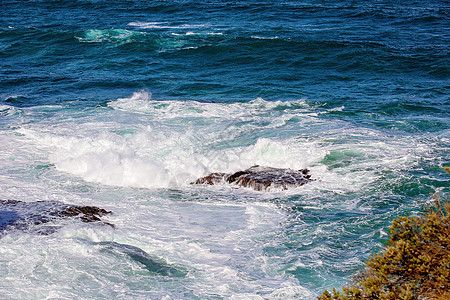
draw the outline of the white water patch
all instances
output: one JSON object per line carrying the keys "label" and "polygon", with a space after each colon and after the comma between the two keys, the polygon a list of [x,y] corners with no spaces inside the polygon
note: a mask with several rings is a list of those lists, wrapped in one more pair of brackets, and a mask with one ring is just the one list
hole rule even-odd
{"label": "white water patch", "polygon": [[0,105],[0,116],[5,117],[7,117],[15,115],[17,112],[18,114],[18,110],[12,106],[1,104]]}
{"label": "white water patch", "polygon": [[13,107],[8,105],[0,104],[0,112],[2,112],[14,109]]}
{"label": "white water patch", "polygon": [[[339,246],[337,250],[328,244],[330,235],[340,243],[357,235],[350,230],[362,231],[369,241],[382,232],[383,219],[378,227],[365,230],[366,222],[373,222],[370,203],[364,208],[357,204],[363,198],[384,196],[375,185],[384,175],[396,176],[432,157],[433,140],[414,136],[392,136],[382,131],[326,117],[325,109],[302,100],[287,102],[270,102],[260,98],[244,103],[203,103],[191,101],[153,101],[149,92],[139,91],[132,95],[109,102],[107,107],[84,108],[55,106],[20,108],[0,133],[0,198],[25,201],[54,200],[71,204],[94,205],[114,212],[105,219],[117,227],[83,223],[78,220],[58,220],[48,225],[57,227],[57,232],[48,236],[34,235],[40,225],[31,225],[30,231],[9,233],[0,239],[0,275],[6,288],[0,291],[0,298],[148,299],[211,298],[248,299],[314,299],[323,276],[333,277],[325,269],[344,272],[359,264],[366,246],[353,245],[350,253]],[[309,168],[314,181],[296,189],[266,193],[228,186],[195,186],[188,183],[211,172],[233,172],[247,168],[255,164],[294,169]],[[173,276],[151,270],[152,260],[173,270]],[[290,211],[290,205],[299,205],[300,210]],[[335,216],[334,210],[345,214]]]}
{"label": "white water patch", "polygon": [[[417,139],[412,148],[410,137],[392,139],[381,132],[373,129],[356,127],[342,121],[321,119],[324,110],[317,110],[304,100],[288,102],[268,102],[260,98],[244,103],[234,103],[228,104],[173,101],[154,101],[148,92],[140,91],[127,98],[122,98],[108,104],[115,109],[137,113],[169,123],[188,124],[186,134],[193,147],[189,157],[193,163],[188,169],[196,175],[204,176],[210,172],[234,172],[257,164],[275,167],[296,169],[309,168],[316,181],[311,189],[322,189],[339,192],[356,191],[379,178],[384,170],[404,170],[414,167],[430,150],[431,146]],[[340,107],[329,109],[332,111],[345,109]],[[308,190],[308,185],[301,190]],[[202,173],[197,172],[201,166]]]}
{"label": "white water patch", "polygon": [[75,37],[81,42],[93,43],[110,42],[117,42],[126,43],[131,42],[135,39],[146,34],[144,32],[140,32],[123,29],[92,29],[84,32],[80,35]]}
{"label": "white water patch", "polygon": [[[294,108],[296,113],[302,113],[303,116],[315,116],[318,114],[311,112],[311,108],[304,99],[289,102],[275,101],[266,101],[260,97],[246,103],[205,103],[193,101],[166,101],[152,100],[150,92],[143,90],[135,92],[128,98],[120,98],[107,104],[115,109],[151,115],[166,119],[178,118],[184,116],[192,116],[210,118],[218,118],[223,119],[227,117],[232,121],[241,121],[245,116],[246,120],[252,120],[262,114],[266,114],[273,110],[290,108]],[[272,115],[267,115],[267,117],[272,117]]]}
{"label": "white water patch", "polygon": [[[61,170],[75,175],[81,177],[87,181],[117,186],[124,186],[141,188],[158,187],[167,187],[166,171],[163,167],[148,159],[144,159],[138,156],[119,152],[109,149],[107,151],[103,150],[95,151],[89,150],[74,157],[70,157],[62,160],[54,159],[56,167]],[[96,145],[90,145],[92,148]]]}
{"label": "white water patch", "polygon": [[189,266],[188,285],[195,290],[195,294],[201,297],[211,297],[215,295],[224,297],[248,295],[256,296],[269,294],[284,284],[288,282],[293,290],[301,288],[295,279],[285,277],[280,274],[272,274],[266,263],[267,259],[264,253],[265,240],[275,236],[279,229],[280,221],[287,217],[273,204],[254,202],[207,201],[179,203],[175,206],[167,200],[153,202],[134,202],[133,206],[140,209],[132,210],[130,218],[124,219],[120,227],[130,229],[116,232],[116,238],[122,243],[136,245],[151,254],[157,256],[163,256],[166,260],[179,265]]}
{"label": "white water patch", "polygon": [[57,170],[79,177],[88,182],[124,187],[151,188],[185,187],[198,178],[213,172],[234,172],[258,165],[281,168],[300,169],[309,168],[315,181],[300,188],[303,192],[310,193],[319,190],[341,193],[356,191],[382,177],[384,171],[395,172],[413,167],[426,155],[432,145],[420,140],[412,142],[409,137],[390,137],[374,129],[360,128],[340,120],[328,120],[321,117],[324,110],[313,106],[302,100],[287,102],[269,102],[259,98],[246,103],[204,103],[192,101],[153,101],[149,92],[139,91],[128,97],[109,102],[107,108],[97,108],[75,115],[71,112],[58,111],[52,119],[43,119],[36,123],[24,125],[16,131],[26,136],[42,147],[42,151],[47,151],[49,163],[54,165]]}
{"label": "white water patch", "polygon": [[157,32],[164,31],[160,37],[153,40],[154,43],[158,45],[158,52],[162,52],[189,49],[196,49],[201,46],[208,45],[211,43],[210,38],[225,35],[220,29],[213,28],[208,24],[172,24],[168,22],[131,22],[127,24],[130,26],[136,27],[146,32],[159,31]]}
{"label": "white water patch", "polygon": [[[115,209],[110,221],[116,225],[116,229],[98,224],[86,224],[72,220],[66,221],[53,235],[41,236],[28,233],[6,235],[0,242],[0,274],[7,289],[0,291],[0,297],[7,299],[21,297],[39,299],[52,297],[85,299],[100,298],[121,298],[125,299],[170,297],[175,298],[188,298],[233,297],[237,299],[249,297],[265,297],[269,295],[283,299],[282,295],[296,295],[298,299],[307,299],[313,295],[293,278],[277,273],[264,252],[265,241],[277,236],[281,222],[287,218],[274,204],[256,202],[196,201],[182,202],[164,197],[147,196],[142,199],[127,193],[126,201],[114,202],[101,194],[96,194],[96,201],[105,198]],[[174,270],[169,274],[149,268],[153,261]],[[21,280],[17,280],[17,274],[21,274]]]}
{"label": "white water patch", "polygon": [[199,32],[187,31],[189,32],[181,33],[174,33],[176,32],[171,33],[172,35],[177,36],[183,36],[200,35],[223,35],[223,33],[219,32],[210,32],[202,33],[204,32]]}
{"label": "white water patch", "polygon": [[195,28],[199,28],[204,27],[209,25],[205,24],[187,24],[173,25],[167,22],[131,22],[127,24],[130,26],[137,27],[143,29],[178,29]]}
{"label": "white water patch", "polygon": [[141,188],[164,187],[168,187],[167,176],[167,172],[162,165],[148,157],[146,157],[137,153],[139,146],[134,144],[135,140],[130,141],[116,134],[104,133],[96,138],[92,136],[78,136],[56,135],[49,133],[38,133],[25,129],[21,129],[20,132],[33,138],[41,144],[52,149],[49,155],[49,160],[54,164],[57,169],[80,177],[87,181],[116,186],[121,186]]}
{"label": "white water patch", "polygon": [[202,156],[197,158],[202,165],[208,165],[212,169],[218,170],[221,172],[234,172],[238,170],[246,169],[255,165],[269,166],[278,168],[303,169],[311,166],[327,154],[325,150],[318,147],[317,143],[305,141],[299,142],[292,140],[277,141],[266,138],[258,138],[254,144],[244,147],[239,147],[231,148],[221,151],[214,156]]}
{"label": "white water patch", "polygon": [[67,201],[73,204],[88,205],[89,200],[80,195],[74,194],[72,190],[67,190],[67,186],[71,186],[76,185],[83,186],[82,182],[74,182],[73,178],[68,178],[56,170],[54,165],[49,160],[50,149],[42,146],[29,136],[10,131],[0,131],[0,200],[17,200],[30,202],[35,201]]}
{"label": "white water patch", "polygon": [[280,38],[277,36],[270,37],[256,36],[251,36],[252,39],[267,40],[275,40]]}

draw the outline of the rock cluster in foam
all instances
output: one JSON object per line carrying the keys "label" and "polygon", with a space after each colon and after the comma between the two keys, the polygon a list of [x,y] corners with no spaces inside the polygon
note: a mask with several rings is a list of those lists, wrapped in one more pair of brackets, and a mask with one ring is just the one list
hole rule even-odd
{"label": "rock cluster in foam", "polygon": [[198,179],[192,184],[206,184],[213,185],[222,183],[225,184],[231,184],[239,186],[251,188],[257,191],[268,191],[273,189],[286,190],[290,188],[298,187],[312,181],[311,176],[308,169],[295,170],[289,169],[266,167],[257,165],[248,169],[229,174],[230,173],[212,173],[207,176]]}
{"label": "rock cluster in foam", "polygon": [[[83,206],[71,205],[56,201],[44,201],[28,202],[13,200],[0,200],[0,235],[11,230],[29,230],[35,225],[39,225],[64,218],[75,218],[80,220],[83,222],[101,222],[101,217],[113,212],[93,206]],[[54,227],[50,227],[48,228],[41,228],[42,230],[38,233],[47,234],[53,232]],[[102,224],[113,226],[112,224],[103,221]]]}

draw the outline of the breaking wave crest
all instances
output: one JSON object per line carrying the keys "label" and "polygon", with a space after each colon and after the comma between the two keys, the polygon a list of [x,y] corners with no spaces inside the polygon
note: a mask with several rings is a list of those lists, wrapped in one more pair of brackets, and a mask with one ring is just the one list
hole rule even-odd
{"label": "breaking wave crest", "polygon": [[[141,188],[162,188],[186,186],[193,181],[212,172],[234,172],[258,165],[280,168],[302,169],[309,168],[315,181],[311,190],[355,191],[367,185],[372,184],[382,177],[382,172],[411,168],[429,151],[430,145],[418,140],[412,148],[410,138],[390,139],[382,132],[374,129],[360,128],[348,123],[322,117],[326,110],[313,106],[304,99],[290,102],[269,102],[260,98],[244,103],[206,103],[191,101],[154,101],[148,91],[138,91],[128,97],[109,102],[107,108],[95,108],[84,121],[62,117],[58,121],[42,120],[35,126],[24,126],[17,131],[35,140],[49,151],[48,157],[58,170],[77,176],[89,182],[117,186]],[[308,191],[310,187],[302,187],[302,191]]]}

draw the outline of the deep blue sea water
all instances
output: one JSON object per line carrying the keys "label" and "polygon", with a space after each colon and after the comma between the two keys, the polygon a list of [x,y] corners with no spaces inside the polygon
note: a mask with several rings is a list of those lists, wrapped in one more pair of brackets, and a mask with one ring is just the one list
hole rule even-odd
{"label": "deep blue sea water", "polygon": [[[435,191],[445,196],[450,190],[449,176],[442,167],[450,164],[450,71],[449,67],[450,7],[448,1],[124,1],[24,1],[0,0],[0,200],[40,201],[49,200],[82,205],[95,205],[115,212],[106,218],[115,228],[71,220],[53,222],[58,231],[49,235],[36,234],[44,224],[2,234],[0,240],[0,299],[313,299],[325,289],[344,285],[372,254],[381,249],[388,236],[390,222],[399,215],[416,214]],[[309,168],[315,181],[294,190],[262,192],[227,186],[194,186],[189,183],[211,172],[234,172],[256,164],[294,169]],[[11,217],[11,212],[2,211],[0,218]]]}

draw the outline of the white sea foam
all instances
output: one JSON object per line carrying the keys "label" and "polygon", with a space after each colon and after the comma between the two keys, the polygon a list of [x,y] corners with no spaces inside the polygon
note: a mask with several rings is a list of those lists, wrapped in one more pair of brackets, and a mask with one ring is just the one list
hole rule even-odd
{"label": "white sea foam", "polygon": [[110,42],[118,42],[125,43],[130,42],[136,37],[145,35],[145,32],[140,32],[123,29],[93,29],[85,31],[83,34],[75,37],[81,42],[93,43]]}
{"label": "white sea foam", "polygon": [[[74,220],[58,220],[49,224],[58,230],[50,236],[32,235],[41,224],[27,232],[13,232],[0,239],[0,275],[7,289],[0,290],[0,298],[74,298],[78,299],[111,298],[226,298],[313,299],[315,294],[301,279],[300,269],[315,270],[318,279],[323,268],[347,271],[361,262],[360,248],[344,255],[347,261],[335,263],[331,258],[337,252],[324,242],[333,234],[340,236],[347,228],[343,221],[309,221],[333,205],[346,212],[368,212],[358,204],[366,186],[373,186],[389,173],[397,174],[429,158],[433,145],[426,139],[387,135],[384,131],[326,118],[329,110],[302,100],[287,102],[270,102],[260,98],[244,103],[203,103],[191,101],[155,101],[147,91],[138,91],[128,97],[112,100],[107,107],[84,108],[79,110],[55,106],[20,108],[20,113],[9,116],[11,128],[0,130],[0,199],[13,199],[29,201],[56,200],[67,203],[99,206],[114,211],[106,220],[116,225],[116,229],[98,224],[87,224]],[[225,186],[191,186],[190,182],[213,171],[232,172],[250,167],[255,164],[296,169],[309,168],[315,181],[294,190],[265,193]],[[172,277],[149,270],[140,259],[110,247],[108,243],[116,243],[127,249],[141,249],[150,258],[181,271],[181,277]],[[284,209],[285,200],[292,198],[303,210],[294,212]],[[383,234],[379,229],[369,229],[364,236],[365,240]],[[378,193],[376,185],[369,190]],[[72,286],[84,286],[83,291]]]}
{"label": "white sea foam", "polygon": [[187,31],[189,32],[182,33],[178,33],[172,32],[171,34],[175,36],[182,36],[199,35],[223,35],[223,33],[219,32],[209,32],[203,33],[199,32]]}
{"label": "white sea foam", "polygon": [[[382,165],[391,166],[405,163],[406,156],[398,154],[411,149],[406,142],[402,145],[392,141],[385,142],[379,132],[368,130],[361,132],[344,123],[340,124],[332,124],[319,119],[317,113],[303,100],[292,102],[268,102],[261,99],[256,99],[247,103],[224,104],[171,101],[152,101],[148,93],[142,91],[134,94],[129,98],[123,98],[109,104],[112,108],[154,116],[170,122],[181,122],[187,118],[194,122],[199,116],[208,120],[208,126],[196,128],[198,135],[187,130],[186,135],[192,142],[194,152],[189,157],[197,163],[197,171],[199,166],[203,167],[203,173],[214,171],[232,172],[256,164],[298,169],[307,167],[314,169],[317,178],[321,179],[331,189],[349,188],[353,190],[373,181],[376,177],[376,169]],[[247,146],[236,146],[234,140],[244,133],[259,130],[283,128],[292,118],[308,132],[318,126],[328,130],[318,138],[307,134],[300,137],[288,137],[284,139],[262,137]],[[341,159],[348,159],[348,167],[353,169],[338,169],[332,172],[321,160],[335,156],[339,164]],[[201,152],[199,141],[203,143],[219,144],[221,149],[211,148]],[[275,117],[273,112],[285,107],[287,112]],[[344,145],[332,141],[347,140]],[[363,136],[372,137],[365,142]],[[195,166],[191,165],[189,170],[195,170]],[[256,124],[266,122],[263,126]],[[415,157],[411,157],[411,163]]]}
{"label": "white sea foam", "polygon": [[8,105],[0,104],[0,115],[8,115],[12,114],[16,111],[14,107]]}
{"label": "white sea foam", "polygon": [[12,107],[8,105],[0,104],[0,110],[8,110],[12,108]]}
{"label": "white sea foam", "polygon": [[135,92],[128,98],[120,98],[115,101],[109,102],[107,105],[113,108],[126,111],[143,113],[153,115],[157,113],[159,117],[168,118],[173,118],[182,117],[187,115],[211,118],[223,118],[227,113],[234,118],[231,120],[239,120],[243,117],[250,119],[255,113],[257,119],[259,114],[263,114],[277,108],[295,108],[295,113],[302,113],[305,115],[317,115],[311,112],[311,108],[304,99],[288,102],[275,101],[271,102],[265,100],[261,98],[257,98],[247,103],[205,103],[193,101],[166,101],[152,100],[150,92],[142,90]]}
{"label": "white sea foam", "polygon": [[205,24],[191,24],[171,25],[170,23],[166,22],[131,22],[127,24],[130,26],[137,27],[143,29],[177,29],[196,28],[208,26]]}
{"label": "white sea foam", "polygon": [[108,185],[143,188],[161,188],[186,186],[197,178],[212,172],[233,172],[257,165],[296,169],[309,168],[316,181],[301,188],[302,192],[312,192],[319,190],[341,192],[356,191],[380,178],[380,170],[411,167],[430,147],[417,141],[415,148],[410,148],[410,141],[386,139],[380,131],[357,128],[344,122],[319,118],[322,114],[304,100],[289,102],[269,102],[259,98],[246,103],[203,103],[192,101],[154,101],[148,91],[137,91],[127,98],[120,98],[107,104],[112,109],[101,109],[94,118],[81,123],[79,119],[54,122],[42,122],[37,126],[23,126],[18,132],[36,141],[49,151],[48,159],[59,170],[79,177],[87,181]]}
{"label": "white sea foam", "polygon": [[272,40],[279,39],[279,37],[277,36],[270,37],[256,36],[252,36],[250,37],[254,39],[267,40]]}
{"label": "white sea foam", "polygon": [[159,164],[150,158],[142,156],[138,153],[133,141],[127,142],[127,139],[120,136],[105,133],[97,138],[90,136],[82,137],[59,135],[55,135],[47,133],[37,133],[29,130],[21,129],[20,132],[37,140],[41,144],[53,149],[49,156],[50,161],[60,170],[80,177],[88,181],[117,186],[142,187],[150,188],[153,187],[168,187],[166,170]]}

